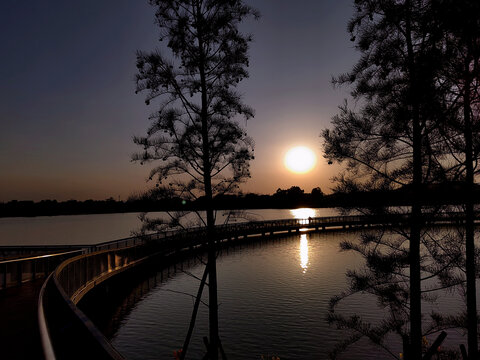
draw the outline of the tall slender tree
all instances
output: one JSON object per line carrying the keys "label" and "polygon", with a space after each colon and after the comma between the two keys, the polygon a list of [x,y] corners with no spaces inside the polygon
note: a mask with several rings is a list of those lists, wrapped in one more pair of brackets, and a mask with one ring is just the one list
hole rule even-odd
{"label": "tall slender tree", "polygon": [[421,259],[420,255],[422,216],[421,194],[423,185],[435,178],[443,176],[442,155],[442,144],[438,140],[438,121],[444,109],[435,88],[436,74],[441,56],[441,47],[437,47],[440,35],[435,31],[430,0],[389,0],[385,1],[369,0],[355,0],[355,14],[349,24],[349,30],[362,56],[352,71],[339,77],[336,83],[353,85],[352,95],[360,105],[360,110],[354,113],[345,105],[333,121],[333,129],[323,131],[325,155],[331,161],[347,162],[347,172],[344,181],[361,183],[364,188],[396,188],[407,185],[413,190],[413,202],[411,208],[408,256],[409,274],[409,284],[408,293],[410,326],[408,351],[410,359],[420,360],[422,349],[421,277]]}
{"label": "tall slender tree", "polygon": [[[146,104],[159,99],[159,109],[151,115],[152,124],[144,137],[137,137],[133,140],[144,149],[132,158],[139,162],[155,161],[158,165],[150,172],[150,179],[156,179],[157,189],[152,194],[163,194],[171,192],[184,199],[204,198],[206,219],[200,218],[206,227],[208,247],[209,327],[209,359],[217,359],[219,346],[215,224],[215,216],[212,201],[214,195],[232,192],[249,177],[249,160],[253,159],[253,143],[236,120],[240,115],[247,119],[253,116],[253,110],[244,104],[235,89],[236,85],[248,75],[248,46],[252,36],[239,33],[238,26],[246,17],[258,17],[258,12],[240,0],[149,0],[156,9],[156,22],[161,30],[161,37],[170,53],[170,57],[165,56],[167,49],[163,48],[150,53],[139,51],[137,55],[138,73],[136,77],[137,91],[146,92]],[[150,222],[150,228],[166,225],[163,220]],[[173,225],[179,225],[178,216],[173,216]]]}
{"label": "tall slender tree", "polygon": [[434,0],[437,18],[445,34],[444,45],[447,55],[444,62],[444,70],[439,82],[444,90],[446,101],[453,116],[449,123],[450,131],[444,131],[448,135],[445,139],[454,158],[458,159],[459,166],[456,172],[459,178],[464,180],[466,189],[465,206],[466,221],[465,228],[465,261],[467,309],[466,314],[468,334],[468,353],[469,359],[478,359],[478,323],[476,302],[476,261],[474,237],[474,215],[473,190],[479,155],[478,137],[480,133],[480,95],[479,91],[480,81],[480,2],[473,0],[456,1],[448,0]]}

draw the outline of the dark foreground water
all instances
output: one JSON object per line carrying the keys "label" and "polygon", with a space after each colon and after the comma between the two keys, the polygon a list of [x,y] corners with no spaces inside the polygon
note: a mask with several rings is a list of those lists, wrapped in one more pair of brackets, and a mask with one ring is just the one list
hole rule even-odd
{"label": "dark foreground water", "polygon": [[[278,356],[282,359],[326,359],[332,348],[346,334],[329,326],[325,319],[330,298],[346,288],[346,268],[358,268],[362,263],[361,259],[353,253],[339,252],[339,242],[348,238],[358,238],[358,233],[332,233],[305,233],[260,243],[247,245],[224,251],[218,259],[220,330],[221,340],[229,359],[261,359],[261,355]],[[123,304],[124,311],[117,312],[115,320],[121,322],[112,337],[112,344],[129,359],[173,359],[173,351],[181,348],[186,334],[194,301],[187,294],[196,294],[199,281],[188,273],[201,277],[204,265],[198,264],[188,267],[187,273],[179,271],[167,279],[163,271],[161,281],[148,282],[148,292],[144,287]],[[375,299],[369,295],[359,295],[351,298],[338,309],[346,313],[358,312],[368,319],[376,323],[383,318],[383,310],[377,306]],[[201,359],[204,353],[203,336],[208,336],[208,308],[202,305],[197,319],[197,323],[188,354],[190,359]],[[362,340],[341,357],[345,359],[392,358],[388,354]],[[440,311],[456,311],[462,306],[458,295],[445,293],[438,299]],[[458,330],[451,330],[445,344],[457,347],[463,336]],[[391,338],[388,343],[396,357],[402,351],[398,339]],[[432,308],[426,306],[425,312]]]}

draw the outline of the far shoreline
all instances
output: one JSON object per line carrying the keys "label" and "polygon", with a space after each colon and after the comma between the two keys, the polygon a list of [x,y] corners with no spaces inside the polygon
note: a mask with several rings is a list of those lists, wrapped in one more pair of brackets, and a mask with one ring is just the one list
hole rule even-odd
{"label": "far shoreline", "polygon": [[[294,186],[286,190],[278,189],[276,193],[269,195],[256,194],[252,193],[245,194],[216,196],[213,206],[217,210],[287,209],[306,208],[336,208],[353,209],[362,208],[379,209],[390,206],[410,206],[413,200],[411,188],[405,187],[390,191],[375,191],[363,192],[359,191],[346,193],[339,192],[326,195],[318,188],[313,189],[311,193],[306,193],[298,187]],[[203,211],[205,207],[203,197],[191,202],[176,198],[168,198],[155,200],[143,197],[131,198],[126,201],[117,201],[112,198],[104,200],[87,200],[83,201],[71,200],[59,202],[55,200],[29,201],[12,201],[0,203],[0,218],[81,215],[111,214],[153,212],[176,211]],[[423,205],[438,207],[449,205],[461,205],[464,201],[466,196],[463,184],[455,183],[431,185],[424,189],[421,200]],[[480,203],[480,186],[476,186],[473,199],[475,204]]]}

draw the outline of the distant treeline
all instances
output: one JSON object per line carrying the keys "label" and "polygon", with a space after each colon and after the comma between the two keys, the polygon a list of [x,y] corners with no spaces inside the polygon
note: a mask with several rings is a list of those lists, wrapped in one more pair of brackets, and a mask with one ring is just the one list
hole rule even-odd
{"label": "distant treeline", "polygon": [[[43,200],[38,202],[30,201],[11,201],[4,203],[0,203],[0,217],[40,216],[114,213],[164,211],[171,210],[189,210],[193,209],[200,210],[204,208],[204,199],[200,198],[193,202],[185,201],[180,198],[174,197],[159,199],[152,199],[144,195],[130,196],[127,201],[117,201],[112,198],[104,200],[88,200],[84,201],[70,200],[61,202],[54,200]],[[320,206],[325,197],[320,188],[313,189],[311,193],[306,193],[295,185],[288,190],[278,189],[274,195],[262,195],[250,193],[246,194],[217,196],[214,200],[214,204],[217,209],[290,208],[302,206]]]}
{"label": "distant treeline", "polygon": [[[312,207],[316,208],[329,207],[367,207],[398,206],[411,204],[412,194],[411,187],[406,187],[392,191],[361,192],[363,191],[339,192],[325,196],[320,188],[314,188],[310,193],[306,193],[299,186],[294,186],[288,189],[278,189],[273,195],[265,195],[250,193],[245,194],[217,196],[214,200],[215,209],[264,209],[273,208],[286,209],[302,207]],[[38,202],[28,201],[12,201],[0,204],[0,217],[41,216],[114,213],[164,211],[171,210],[203,210],[205,201],[201,198],[193,202],[187,202],[179,198],[167,198],[159,200],[153,200],[143,196],[132,196],[126,201],[117,201],[112,198],[104,200],[91,200],[81,201],[71,200],[59,202],[55,200],[43,200]],[[465,196],[464,186],[460,182],[424,187],[422,202],[427,205],[452,204],[461,204]],[[480,203],[480,186],[476,186],[474,199],[476,203]]]}

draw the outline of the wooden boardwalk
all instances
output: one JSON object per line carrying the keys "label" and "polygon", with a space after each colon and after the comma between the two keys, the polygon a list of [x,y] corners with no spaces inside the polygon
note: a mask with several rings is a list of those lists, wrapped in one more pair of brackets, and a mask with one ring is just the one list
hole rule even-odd
{"label": "wooden boardwalk", "polygon": [[38,296],[43,283],[42,278],[32,282],[26,283],[21,286],[0,291],[0,358],[6,360],[41,359],[43,358],[37,319],[38,313]]}

